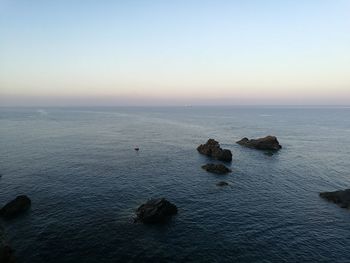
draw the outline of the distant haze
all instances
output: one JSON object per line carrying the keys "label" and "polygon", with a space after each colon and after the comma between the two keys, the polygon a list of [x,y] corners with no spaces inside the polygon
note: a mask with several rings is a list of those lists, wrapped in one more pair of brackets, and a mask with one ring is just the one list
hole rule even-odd
{"label": "distant haze", "polygon": [[0,106],[14,106],[135,105],[219,105],[270,104],[350,105],[350,0],[269,1],[252,0],[244,1],[201,0],[157,1],[48,1],[36,0],[30,1],[0,0]]}

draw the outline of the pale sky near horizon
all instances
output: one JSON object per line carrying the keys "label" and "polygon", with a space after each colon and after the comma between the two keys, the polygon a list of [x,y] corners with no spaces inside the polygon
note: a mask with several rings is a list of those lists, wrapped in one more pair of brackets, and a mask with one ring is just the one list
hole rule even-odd
{"label": "pale sky near horizon", "polygon": [[0,106],[15,105],[179,105],[278,104],[315,104],[350,105],[350,0],[305,0],[287,1],[269,0],[225,1],[221,0],[137,1],[90,1],[0,0]]}

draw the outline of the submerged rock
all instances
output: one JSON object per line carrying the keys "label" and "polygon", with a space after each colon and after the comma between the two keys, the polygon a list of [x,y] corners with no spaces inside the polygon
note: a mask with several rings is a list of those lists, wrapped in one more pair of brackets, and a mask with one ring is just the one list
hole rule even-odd
{"label": "submerged rock", "polygon": [[228,161],[226,162],[232,161],[232,154],[230,150],[221,148],[219,142],[213,139],[209,139],[205,144],[201,144],[201,145],[197,147],[197,151],[202,154],[222,161]]}
{"label": "submerged rock", "polygon": [[6,245],[0,245],[0,262],[3,263],[15,263],[15,260],[12,248],[10,246]]}
{"label": "submerged rock", "polygon": [[336,204],[343,208],[350,208],[350,189],[345,189],[347,190],[342,190],[330,192],[322,192],[319,194],[321,198],[323,198]]}
{"label": "submerged rock", "polygon": [[226,186],[230,185],[226,182],[222,181],[218,183],[215,185],[222,187],[222,186]]}
{"label": "submerged rock", "polygon": [[14,217],[23,212],[29,209],[31,204],[31,200],[25,195],[22,195],[18,196],[13,200],[6,204],[0,211],[0,215],[5,218],[10,218]]}
{"label": "submerged rock", "polygon": [[208,172],[218,174],[226,174],[232,172],[231,170],[224,165],[223,164],[219,164],[209,163],[210,164],[203,165],[202,168]]}
{"label": "submerged rock", "polygon": [[248,138],[244,138],[239,141],[235,142],[243,146],[260,150],[276,151],[282,148],[277,139],[275,136],[267,136],[263,138],[253,139],[249,140]]}
{"label": "submerged rock", "polygon": [[14,263],[15,261],[13,251],[10,246],[7,245],[5,241],[4,232],[1,226],[0,227],[0,262],[3,263]]}
{"label": "submerged rock", "polygon": [[140,221],[144,223],[150,223],[148,224],[156,223],[160,223],[165,221],[171,216],[177,214],[177,209],[176,205],[173,204],[168,201],[164,198],[159,198],[161,199],[152,199],[143,204],[136,210],[136,214],[137,216],[136,221]]}

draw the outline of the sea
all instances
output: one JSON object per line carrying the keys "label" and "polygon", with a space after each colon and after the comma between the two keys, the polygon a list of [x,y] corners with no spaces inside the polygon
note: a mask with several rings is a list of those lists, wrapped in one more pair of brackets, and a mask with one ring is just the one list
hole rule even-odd
{"label": "sea", "polygon": [[[0,207],[21,194],[29,196],[32,202],[31,209],[13,220],[0,220],[8,242],[13,249],[18,263],[53,263],[78,262],[89,263],[124,262],[350,262],[350,211],[320,198],[319,192],[350,188],[350,107],[284,106],[188,106],[184,107],[64,107],[0,108]],[[178,206],[178,214],[164,224],[150,225],[134,223],[135,209],[150,198],[165,198]],[[232,150],[233,161],[226,164],[233,172],[226,175],[210,174],[200,167],[207,163],[218,162],[198,153],[196,147],[210,138],[220,141],[221,147]],[[283,148],[271,156],[262,151],[242,147],[235,142],[244,137],[257,138],[268,135],[276,135]],[[228,186],[220,187],[215,184],[221,181],[228,182]]]}

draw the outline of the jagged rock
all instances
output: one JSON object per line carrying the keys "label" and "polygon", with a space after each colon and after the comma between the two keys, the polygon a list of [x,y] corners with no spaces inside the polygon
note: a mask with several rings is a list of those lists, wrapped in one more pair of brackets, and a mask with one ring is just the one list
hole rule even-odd
{"label": "jagged rock", "polygon": [[319,194],[321,198],[323,198],[336,204],[343,208],[350,208],[350,189],[345,189],[347,190],[342,190],[330,192],[322,192]]}
{"label": "jagged rock", "polygon": [[208,172],[218,174],[224,174],[232,172],[231,170],[224,165],[223,164],[219,164],[209,163],[210,164],[203,165],[202,168]]}
{"label": "jagged rock", "polygon": [[137,209],[136,214],[137,216],[136,221],[140,221],[140,222],[152,224],[153,223],[160,223],[165,221],[171,216],[177,214],[177,209],[176,205],[173,204],[168,201],[164,198],[159,198],[161,199],[152,199],[143,204]]}
{"label": "jagged rock", "polygon": [[226,186],[230,185],[226,182],[222,181],[218,183],[215,185],[222,187],[222,186]]}
{"label": "jagged rock", "polygon": [[201,144],[201,145],[197,147],[197,151],[202,154],[222,161],[228,161],[226,162],[232,161],[232,154],[230,150],[221,148],[219,143],[213,139],[209,139],[205,144]]}
{"label": "jagged rock", "polygon": [[267,137],[257,139],[253,139],[249,140],[248,138],[244,138],[239,141],[235,142],[243,146],[260,150],[276,151],[282,148],[277,139],[275,136],[265,136]]}
{"label": "jagged rock", "polygon": [[25,195],[21,195],[19,196],[18,196],[13,200],[6,204],[0,211],[0,215],[5,218],[12,218],[25,211],[29,208],[31,204],[31,200]]}

